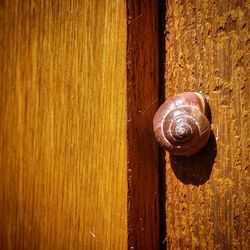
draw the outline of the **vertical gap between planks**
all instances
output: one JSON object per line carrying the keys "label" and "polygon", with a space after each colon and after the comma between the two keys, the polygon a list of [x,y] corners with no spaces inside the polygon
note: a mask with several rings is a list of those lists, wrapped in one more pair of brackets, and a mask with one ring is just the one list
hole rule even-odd
{"label": "vertical gap between planks", "polygon": [[[159,9],[158,13],[159,17],[158,18],[159,22],[158,31],[158,43],[159,65],[159,89],[158,93],[159,99],[159,106],[165,101],[165,73],[166,51],[166,20],[167,0],[159,0]],[[167,239],[166,216],[166,163],[165,156],[166,154],[163,148],[159,147],[159,161],[158,165],[159,169],[159,203],[160,213],[159,211],[160,219],[159,223],[160,229],[160,250],[167,249]]]}

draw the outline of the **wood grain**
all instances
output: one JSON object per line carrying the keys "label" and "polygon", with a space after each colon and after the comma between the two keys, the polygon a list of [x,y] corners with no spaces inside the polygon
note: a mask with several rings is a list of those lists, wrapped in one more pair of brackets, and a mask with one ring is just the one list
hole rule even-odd
{"label": "wood grain", "polygon": [[[196,157],[189,160],[181,158],[176,159],[167,157],[167,201],[166,205],[167,215],[167,243],[169,249],[249,249],[250,242],[249,227],[250,210],[249,201],[249,174],[250,138],[249,130],[250,92],[249,80],[250,76],[250,2],[233,0],[227,1],[218,1],[204,0],[195,1],[190,0],[186,1],[168,1],[166,30],[167,28],[167,38],[166,47],[167,51],[166,76],[166,97],[170,96],[183,91],[202,91],[209,96],[212,114],[212,127],[215,140],[202,152]],[[216,151],[211,158],[209,151]]]}
{"label": "wood grain", "polygon": [[126,135],[126,6],[125,1],[96,0],[44,1],[11,1],[0,1],[0,38],[1,44],[0,53],[1,57],[0,80],[0,249],[127,249],[127,184]]}
{"label": "wood grain", "polygon": [[128,249],[159,249],[160,242],[159,189],[158,152],[158,146],[153,134],[152,120],[159,104],[158,91],[159,85],[158,38],[158,1],[138,0],[140,1],[127,0],[127,32],[128,36],[127,45],[127,92],[128,122],[127,126],[128,140]]}

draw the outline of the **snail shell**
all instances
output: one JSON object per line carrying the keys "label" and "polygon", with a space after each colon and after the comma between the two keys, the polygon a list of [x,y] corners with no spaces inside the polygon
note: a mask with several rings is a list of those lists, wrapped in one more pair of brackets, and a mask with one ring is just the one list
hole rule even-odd
{"label": "snail shell", "polygon": [[210,133],[210,123],[208,119],[208,104],[204,95],[196,92],[184,92],[174,97],[167,99],[161,106],[156,113],[153,122],[155,136],[161,145],[173,155],[190,156],[198,152],[202,148],[204,147],[208,140]]}

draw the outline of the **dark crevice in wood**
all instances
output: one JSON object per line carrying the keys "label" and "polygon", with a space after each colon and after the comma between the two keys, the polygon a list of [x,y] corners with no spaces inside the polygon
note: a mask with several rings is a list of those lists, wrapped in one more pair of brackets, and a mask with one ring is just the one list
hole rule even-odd
{"label": "dark crevice in wood", "polygon": [[[159,22],[158,27],[158,36],[159,34],[158,43],[159,65],[159,88],[158,92],[159,100],[159,106],[165,101],[165,73],[166,51],[166,9],[167,5],[166,4],[167,0],[159,0],[159,7],[158,18]],[[159,213],[160,219],[159,217],[160,234],[159,232],[160,240],[160,249],[167,249],[167,239],[166,216],[166,206],[165,208],[166,200],[166,163],[165,156],[166,154],[163,148],[159,147],[159,161],[158,165],[159,169],[159,206],[160,210]]]}

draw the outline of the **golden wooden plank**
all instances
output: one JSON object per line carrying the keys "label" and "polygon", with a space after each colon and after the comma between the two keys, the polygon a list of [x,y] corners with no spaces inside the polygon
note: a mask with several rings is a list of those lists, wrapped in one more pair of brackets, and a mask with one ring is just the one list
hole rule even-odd
{"label": "golden wooden plank", "polygon": [[[167,217],[167,240],[169,249],[249,249],[249,157],[250,153],[249,130],[250,91],[249,87],[250,69],[249,31],[250,19],[249,13],[250,5],[249,1],[222,1],[200,0],[198,1],[168,1],[168,5],[166,29],[167,40],[166,45],[167,50],[166,71],[166,97],[170,96],[183,91],[202,91],[209,96],[212,113],[212,126],[217,145],[217,155],[213,165],[214,155],[207,153],[216,150],[216,144],[210,143],[206,153],[200,153],[200,157],[195,157],[191,160],[167,158],[167,201],[166,205]],[[199,173],[198,169],[202,169]]]}
{"label": "golden wooden plank", "polygon": [[126,6],[123,0],[109,1],[100,0],[40,1],[10,1],[0,2],[0,51],[1,55],[0,110],[0,249],[127,249],[127,212],[126,106]]}

